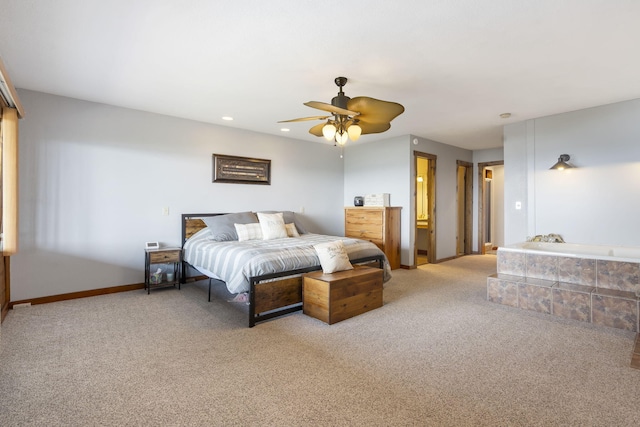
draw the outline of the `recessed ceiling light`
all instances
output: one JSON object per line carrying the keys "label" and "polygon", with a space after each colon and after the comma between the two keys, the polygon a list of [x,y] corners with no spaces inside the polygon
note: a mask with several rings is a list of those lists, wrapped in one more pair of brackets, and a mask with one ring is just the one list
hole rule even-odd
{"label": "recessed ceiling light", "polygon": [[227,116],[223,116],[222,119],[226,121],[232,121],[233,119],[233,117]]}
{"label": "recessed ceiling light", "polygon": [[503,113],[499,115],[501,116],[500,117],[504,119],[510,118],[511,117],[511,113]]}
{"label": "recessed ceiling light", "polygon": [[291,130],[288,128],[281,128],[280,130],[283,132],[288,132]]}

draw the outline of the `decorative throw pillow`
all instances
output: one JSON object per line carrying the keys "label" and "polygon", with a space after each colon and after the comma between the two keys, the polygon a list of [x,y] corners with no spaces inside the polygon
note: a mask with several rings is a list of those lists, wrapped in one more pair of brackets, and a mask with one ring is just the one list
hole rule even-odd
{"label": "decorative throw pillow", "polygon": [[253,223],[249,224],[234,224],[235,226],[238,237],[238,241],[257,240],[262,240],[263,238],[261,227],[259,223]]}
{"label": "decorative throw pillow", "polygon": [[337,241],[318,244],[314,246],[319,258],[322,267],[323,273],[327,274],[339,271],[350,270],[354,268],[350,262],[342,240],[337,240]]}
{"label": "decorative throw pillow", "polygon": [[257,214],[261,228],[263,237],[264,240],[268,240],[282,238],[287,238],[288,236],[283,217],[282,213],[269,214],[258,212]]}
{"label": "decorative throw pillow", "polygon": [[262,213],[275,213],[282,212],[285,224],[294,223],[299,234],[306,234],[307,232],[303,226],[300,220],[301,216],[297,215],[292,211],[262,211]]}
{"label": "decorative throw pillow", "polygon": [[210,240],[219,241],[229,241],[238,240],[237,233],[234,224],[236,223],[241,224],[256,223],[259,221],[253,212],[241,212],[202,218],[211,233]]}
{"label": "decorative throw pillow", "polygon": [[300,236],[294,223],[287,223],[289,224],[285,224],[286,232],[287,230],[288,237],[298,237]]}

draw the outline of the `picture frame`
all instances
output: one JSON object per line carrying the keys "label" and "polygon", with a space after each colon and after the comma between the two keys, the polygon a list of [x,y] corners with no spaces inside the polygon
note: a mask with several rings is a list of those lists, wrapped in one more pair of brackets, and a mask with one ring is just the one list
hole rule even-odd
{"label": "picture frame", "polygon": [[213,154],[213,183],[229,183],[252,184],[270,185],[271,165],[271,160],[245,157],[217,154]]}

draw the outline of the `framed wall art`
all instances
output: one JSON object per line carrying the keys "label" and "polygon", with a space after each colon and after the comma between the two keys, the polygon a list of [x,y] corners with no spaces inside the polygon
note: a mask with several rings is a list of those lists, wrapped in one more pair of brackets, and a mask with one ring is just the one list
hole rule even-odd
{"label": "framed wall art", "polygon": [[236,183],[255,184],[270,185],[271,160],[217,154],[213,154],[213,182],[220,183]]}

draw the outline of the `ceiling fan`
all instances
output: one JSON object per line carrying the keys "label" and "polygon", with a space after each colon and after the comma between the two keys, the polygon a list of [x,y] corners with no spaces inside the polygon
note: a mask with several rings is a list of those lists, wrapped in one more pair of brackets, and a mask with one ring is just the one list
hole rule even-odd
{"label": "ceiling fan", "polygon": [[315,101],[306,102],[304,105],[331,113],[327,116],[314,116],[281,121],[277,123],[319,120],[327,120],[326,123],[321,123],[312,127],[308,132],[316,136],[323,136],[330,141],[334,141],[336,145],[343,147],[350,138],[354,142],[363,134],[379,133],[387,131],[391,127],[390,122],[396,117],[404,112],[404,107],[400,104],[363,96],[352,98],[345,95],[342,88],[347,84],[347,77],[338,77],[334,80],[339,89],[338,95],[332,99],[331,104]]}

